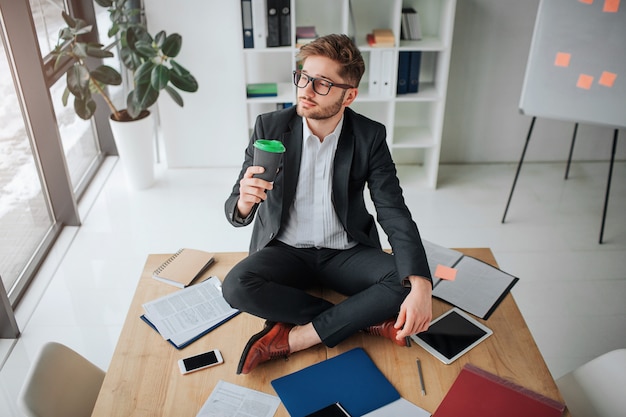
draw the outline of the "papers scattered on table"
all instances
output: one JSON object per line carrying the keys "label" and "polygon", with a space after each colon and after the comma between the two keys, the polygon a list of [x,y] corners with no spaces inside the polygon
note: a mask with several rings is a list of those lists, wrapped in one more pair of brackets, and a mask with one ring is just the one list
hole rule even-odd
{"label": "papers scattered on table", "polygon": [[144,314],[141,318],[158,331],[165,340],[169,340],[174,346],[180,349],[191,343],[239,313],[239,310],[233,309],[223,297],[219,278],[213,276],[203,282],[190,286],[147,303],[143,304]]}
{"label": "papers scattered on table", "polygon": [[272,395],[220,380],[215,387],[196,417],[236,416],[259,417],[270,417],[274,415],[277,410],[281,400],[276,396]]}

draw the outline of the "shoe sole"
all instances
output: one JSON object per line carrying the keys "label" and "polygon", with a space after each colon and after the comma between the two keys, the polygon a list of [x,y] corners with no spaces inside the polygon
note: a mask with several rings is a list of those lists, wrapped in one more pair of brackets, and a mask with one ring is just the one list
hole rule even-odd
{"label": "shoe sole", "polygon": [[244,365],[251,348],[257,341],[269,333],[277,323],[273,322],[274,323],[267,323],[265,328],[260,332],[252,336],[249,340],[244,348],[243,352],[238,365],[236,373],[241,374]]}

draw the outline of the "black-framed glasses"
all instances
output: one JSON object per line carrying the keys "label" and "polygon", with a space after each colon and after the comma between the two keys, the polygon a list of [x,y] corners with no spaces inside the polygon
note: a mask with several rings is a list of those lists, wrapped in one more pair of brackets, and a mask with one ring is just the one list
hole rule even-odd
{"label": "black-framed glasses", "polygon": [[344,89],[356,88],[352,86],[345,84],[334,83],[324,79],[312,77],[301,72],[303,71],[295,70],[297,71],[293,71],[293,79],[294,85],[300,88],[305,88],[311,81],[313,89],[315,93],[323,96],[328,95],[332,87],[336,87]]}

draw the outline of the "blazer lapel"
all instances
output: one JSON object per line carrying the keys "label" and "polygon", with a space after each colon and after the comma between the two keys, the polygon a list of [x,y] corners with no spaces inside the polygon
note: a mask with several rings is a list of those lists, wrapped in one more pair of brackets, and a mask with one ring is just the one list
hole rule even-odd
{"label": "blazer lapel", "polygon": [[335,210],[345,227],[347,227],[348,207],[348,187],[352,161],[353,160],[355,141],[351,121],[348,110],[346,109],[342,131],[339,138],[334,160],[333,187],[332,193]]}
{"label": "blazer lapel", "polygon": [[302,150],[302,118],[296,115],[293,118],[290,124],[290,130],[282,134],[282,141],[286,148],[285,154],[283,158],[283,175],[284,181],[283,204],[283,218],[287,213],[295,196],[296,188],[300,169]]}

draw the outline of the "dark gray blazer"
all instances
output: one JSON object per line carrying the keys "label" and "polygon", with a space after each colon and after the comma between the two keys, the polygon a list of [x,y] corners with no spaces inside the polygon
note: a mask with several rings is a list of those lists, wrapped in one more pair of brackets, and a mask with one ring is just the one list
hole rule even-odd
{"label": "dark gray blazer", "polygon": [[[387,235],[393,251],[400,279],[415,275],[431,278],[424,250],[418,230],[405,203],[386,140],[386,131],[383,125],[346,108],[342,130],[339,139],[334,161],[332,200],[339,218],[348,234],[357,242],[371,247],[380,248],[381,244],[374,218],[367,210],[363,194],[366,183],[376,209],[378,221]],[[300,167],[302,147],[302,121],[294,106],[287,109],[260,115],[256,120],[255,129],[245,153],[245,158],[240,174],[225,205],[227,220],[235,226],[247,226],[256,217],[250,245],[250,253],[260,250],[276,237],[280,229],[282,219],[287,216],[295,194]],[[281,141],[286,148],[273,189],[268,192],[266,201],[256,206],[250,216],[242,223],[236,221],[234,216],[239,195],[239,183],[247,168],[253,164],[253,144],[256,139],[276,139]]]}

